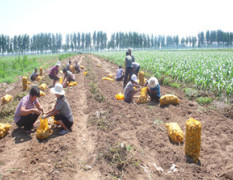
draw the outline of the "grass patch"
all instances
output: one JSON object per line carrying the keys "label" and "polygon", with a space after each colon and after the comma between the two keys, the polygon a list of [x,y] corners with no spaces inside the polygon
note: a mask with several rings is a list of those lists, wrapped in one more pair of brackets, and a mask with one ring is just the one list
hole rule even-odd
{"label": "grass patch", "polygon": [[175,88],[180,89],[180,84],[179,84],[175,82],[169,84],[170,86]]}
{"label": "grass patch", "polygon": [[188,98],[189,99],[191,100],[196,98],[197,96],[198,98],[199,92],[198,91],[192,88],[185,88],[182,90],[186,93],[185,94]]}
{"label": "grass patch", "polygon": [[172,79],[170,78],[165,78],[163,81],[163,85],[169,85],[172,81]]}
{"label": "grass patch", "polygon": [[199,103],[197,104],[206,105],[204,104],[209,104],[214,100],[212,98],[208,97],[200,97],[195,100]]}
{"label": "grass patch", "polygon": [[97,83],[96,85],[92,80],[89,84],[90,88],[90,92],[94,95],[94,98],[97,102],[101,103],[99,102],[104,102],[105,100],[105,98],[99,90],[98,87]]}

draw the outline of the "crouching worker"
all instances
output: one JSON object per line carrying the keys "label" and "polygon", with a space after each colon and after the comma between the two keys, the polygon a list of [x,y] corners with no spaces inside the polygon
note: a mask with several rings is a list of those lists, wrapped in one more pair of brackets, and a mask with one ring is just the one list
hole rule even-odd
{"label": "crouching worker", "polygon": [[119,69],[117,71],[116,77],[116,81],[122,81],[124,77],[124,72],[121,65],[120,67],[119,65]]}
{"label": "crouching worker", "polygon": [[148,86],[147,91],[147,92],[151,99],[151,101],[154,101],[159,102],[159,100],[161,96],[160,92],[160,88],[157,78],[153,77],[152,77],[146,82],[145,86]]}
{"label": "crouching worker", "polygon": [[35,68],[35,70],[31,75],[30,77],[31,81],[35,81],[38,75],[37,70],[37,68]]}
{"label": "crouching worker", "polygon": [[73,72],[67,71],[64,67],[63,71],[64,75],[63,82],[63,86],[64,88],[67,87],[67,83],[68,85],[71,81],[75,81],[75,78],[73,74],[71,73]]}
{"label": "crouching worker", "polygon": [[124,101],[129,103],[132,102],[133,102],[133,96],[134,96],[136,92],[140,91],[140,88],[139,90],[135,90],[134,87],[134,86],[136,87],[140,87],[137,82],[137,78],[135,74],[134,73],[131,77],[131,79],[127,84],[124,90]]}
{"label": "crouching worker", "polygon": [[51,92],[57,97],[57,100],[55,105],[53,109],[45,114],[46,115],[41,118],[47,118],[51,116],[54,116],[58,124],[62,126],[63,129],[58,133],[61,135],[67,134],[70,131],[73,124],[73,118],[71,109],[69,104],[67,100],[64,95],[65,94],[65,90],[64,92],[62,85],[63,84],[57,83],[54,88],[51,88],[50,91]]}
{"label": "crouching worker", "polygon": [[81,71],[80,68],[78,61],[79,60],[75,60],[75,69],[76,73],[79,73]]}
{"label": "crouching worker", "polygon": [[54,65],[50,71],[49,75],[50,79],[53,79],[53,88],[56,83],[57,82],[59,81],[60,77],[58,75],[59,71],[59,67],[61,66],[60,62],[58,61],[55,66]]}
{"label": "crouching worker", "polygon": [[31,132],[31,130],[33,127],[33,125],[38,118],[41,112],[43,113],[43,109],[40,105],[37,99],[37,97],[40,97],[40,91],[38,87],[35,86],[31,88],[30,93],[30,94],[23,97],[20,102],[15,112],[14,120],[15,120],[17,126],[20,127],[24,127],[24,130],[27,132]]}

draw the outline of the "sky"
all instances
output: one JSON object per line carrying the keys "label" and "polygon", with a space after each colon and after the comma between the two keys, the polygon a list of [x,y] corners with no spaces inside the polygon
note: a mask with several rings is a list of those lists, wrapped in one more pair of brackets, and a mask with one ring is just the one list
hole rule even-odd
{"label": "sky", "polygon": [[209,30],[216,30],[220,29],[226,32],[233,32],[233,0],[159,0],[72,0],[0,0],[0,34],[12,35],[27,34],[32,35],[40,32],[61,33],[63,34],[77,32],[90,32],[102,30],[110,36],[114,32],[135,32],[157,35],[179,35],[181,38],[189,35],[197,35],[199,32]]}

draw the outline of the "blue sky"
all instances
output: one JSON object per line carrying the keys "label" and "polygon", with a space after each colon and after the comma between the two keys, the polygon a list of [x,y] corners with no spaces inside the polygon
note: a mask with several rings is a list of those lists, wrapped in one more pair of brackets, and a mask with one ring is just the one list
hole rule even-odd
{"label": "blue sky", "polygon": [[11,36],[26,33],[30,35],[42,32],[50,32],[54,33],[59,32],[63,33],[84,32],[91,32],[101,30],[109,34],[120,31],[125,32],[134,31],[157,35],[159,34],[170,35],[177,35],[181,36],[194,35],[201,31],[222,29],[224,31],[229,31],[233,32],[233,9],[233,0],[224,0],[218,1],[212,0],[163,0],[159,1],[155,0],[85,0],[81,1],[77,0],[0,0],[0,34],[7,34]]}

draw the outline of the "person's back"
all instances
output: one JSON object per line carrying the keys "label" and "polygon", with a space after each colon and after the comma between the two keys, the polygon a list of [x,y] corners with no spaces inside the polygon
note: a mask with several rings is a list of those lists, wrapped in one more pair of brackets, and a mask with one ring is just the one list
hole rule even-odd
{"label": "person's back", "polygon": [[121,66],[120,65],[118,71],[117,69],[116,80],[118,81],[122,80],[124,76],[124,72]]}
{"label": "person's back", "polygon": [[126,63],[126,67],[133,67],[132,64],[133,60],[132,62],[133,58],[129,55],[127,55],[125,59]]}

